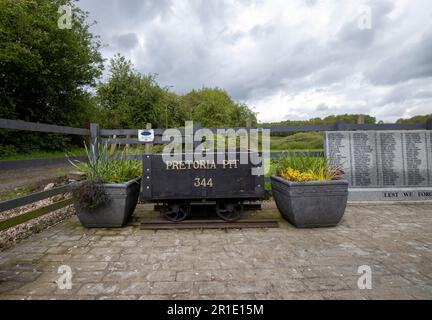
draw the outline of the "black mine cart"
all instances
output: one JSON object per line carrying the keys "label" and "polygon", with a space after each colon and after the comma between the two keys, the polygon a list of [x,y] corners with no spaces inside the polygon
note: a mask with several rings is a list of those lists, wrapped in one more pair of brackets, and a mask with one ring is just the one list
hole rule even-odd
{"label": "black mine cart", "polygon": [[[164,215],[171,221],[181,221],[189,216],[192,203],[207,203],[214,204],[217,215],[227,221],[235,221],[241,217],[243,210],[243,201],[249,201],[262,200],[265,196],[264,175],[254,175],[251,168],[258,167],[249,161],[245,165],[240,162],[242,152],[236,152],[236,158],[229,160],[227,154],[224,161],[217,161],[217,155],[214,154],[213,160],[204,160],[188,159],[184,153],[181,160],[164,161],[162,154],[151,154],[143,156],[143,177],[141,187],[141,200],[147,202],[160,203]],[[250,152],[245,150],[247,156],[250,160]]]}

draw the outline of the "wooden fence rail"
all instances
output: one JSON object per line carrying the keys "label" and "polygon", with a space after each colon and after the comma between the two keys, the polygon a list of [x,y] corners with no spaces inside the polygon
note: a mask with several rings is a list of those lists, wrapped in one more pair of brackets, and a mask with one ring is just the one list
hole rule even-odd
{"label": "wooden fence rail", "polygon": [[[146,144],[137,140],[139,138],[119,138],[118,136],[138,136],[138,129],[99,129],[98,124],[91,124],[90,129],[76,128],[46,124],[6,119],[0,118],[0,128],[7,129],[32,131],[69,134],[91,136],[92,141],[101,141],[110,144]],[[411,124],[402,124],[398,123],[390,124],[358,124],[346,123],[339,121],[333,124],[323,125],[276,126],[240,127],[231,128],[235,130],[243,129],[249,131],[255,129],[268,129],[272,133],[284,133],[307,132],[337,131],[366,130],[432,130],[432,119],[428,119],[425,123]],[[151,143],[162,143],[161,137],[165,129],[153,129],[155,134],[155,141]],[[219,128],[205,128],[216,134]],[[185,134],[185,129],[178,129],[181,134]],[[114,136],[115,134],[116,138],[101,138],[105,136]]]}
{"label": "wooden fence rail", "polygon": [[[66,207],[72,203],[72,199],[68,198],[60,201],[58,201],[44,207],[38,208],[10,218],[0,221],[0,231],[10,228],[28,221],[42,216],[52,212],[59,209]],[[73,184],[69,184],[67,185],[45,191],[40,192],[17,198],[1,202],[0,203],[0,212],[9,210],[13,209],[35,202],[46,199],[52,197],[56,195],[63,194],[71,191]]]}
{"label": "wooden fence rail", "polygon": [[[325,156],[323,151],[297,151],[293,150],[291,151],[276,151],[270,152],[270,158],[272,159],[279,158],[284,156],[297,157],[321,157]],[[142,160],[143,155],[141,154],[128,154],[125,156],[127,159],[134,160]]]}
{"label": "wooden fence rail", "polygon": [[22,206],[38,201],[46,199],[56,195],[68,192],[72,189],[72,185],[70,184],[64,186],[32,194],[18,198],[1,202],[0,203],[0,212],[13,209]]}
{"label": "wooden fence rail", "polygon": [[[259,129],[265,129],[270,130],[270,133],[285,133],[308,132],[339,131],[370,130],[432,130],[432,121],[428,120],[426,123],[410,124],[401,124],[397,123],[391,124],[355,124],[340,122],[336,122],[335,124],[323,125],[312,125],[290,126],[270,126],[246,127],[237,127],[231,128],[237,131],[241,129],[250,132],[250,130]],[[103,129],[98,132],[100,136],[120,135],[137,136],[138,132],[138,129]],[[101,138],[100,141],[110,144],[146,144],[146,143],[138,141],[138,138],[120,138]],[[163,129],[155,129],[155,139],[154,144],[162,143],[162,139]],[[220,128],[205,128],[216,134]],[[182,135],[185,133],[184,129],[178,129]]]}
{"label": "wooden fence rail", "polygon": [[68,199],[62,200],[51,204],[47,206],[39,208],[19,215],[6,220],[0,221],[0,231],[10,228],[28,221],[42,216],[72,204],[72,199]]}
{"label": "wooden fence rail", "polygon": [[62,126],[32,122],[28,122],[20,120],[13,120],[0,118],[0,128],[6,129],[19,130],[31,131],[51,133],[69,134],[76,135],[90,135],[90,129],[77,128]]}

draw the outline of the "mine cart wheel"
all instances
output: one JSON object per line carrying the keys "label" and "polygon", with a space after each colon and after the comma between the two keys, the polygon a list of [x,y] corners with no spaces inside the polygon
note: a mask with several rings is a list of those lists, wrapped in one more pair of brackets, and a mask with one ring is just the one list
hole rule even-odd
{"label": "mine cart wheel", "polygon": [[243,213],[243,203],[241,202],[219,201],[216,204],[216,212],[219,217],[226,221],[235,221],[241,218],[241,217]]}
{"label": "mine cart wheel", "polygon": [[188,203],[164,203],[162,210],[162,212],[168,220],[175,222],[178,222],[183,220],[189,216],[191,209],[191,205]]}

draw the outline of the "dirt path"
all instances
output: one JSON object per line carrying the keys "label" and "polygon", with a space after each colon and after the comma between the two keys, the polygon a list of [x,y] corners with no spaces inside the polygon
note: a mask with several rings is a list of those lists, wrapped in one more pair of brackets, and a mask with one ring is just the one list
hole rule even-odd
{"label": "dirt path", "polygon": [[38,182],[38,181],[58,177],[66,173],[75,170],[71,165],[63,164],[53,164],[39,167],[11,170],[0,170],[0,193],[5,191],[19,187],[25,185]]}

